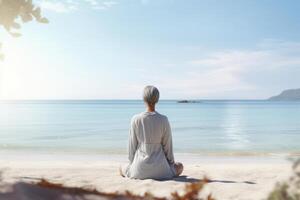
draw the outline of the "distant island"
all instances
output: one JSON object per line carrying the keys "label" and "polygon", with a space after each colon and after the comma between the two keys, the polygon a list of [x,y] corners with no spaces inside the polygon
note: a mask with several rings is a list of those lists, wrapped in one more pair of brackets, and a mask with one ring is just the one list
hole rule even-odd
{"label": "distant island", "polygon": [[276,96],[274,96],[268,99],[268,100],[279,101],[300,101],[300,88],[298,89],[293,89],[285,90],[278,95]]}
{"label": "distant island", "polygon": [[201,101],[191,100],[181,100],[177,101],[177,103],[201,103]]}

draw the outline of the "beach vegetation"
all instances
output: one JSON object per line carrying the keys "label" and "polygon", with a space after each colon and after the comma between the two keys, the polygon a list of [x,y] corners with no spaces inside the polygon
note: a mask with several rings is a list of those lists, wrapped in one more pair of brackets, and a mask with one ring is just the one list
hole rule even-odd
{"label": "beach vegetation", "polygon": [[267,200],[300,200],[300,159],[296,159],[298,160],[295,160],[293,165],[292,167],[293,171],[293,175],[286,181],[279,183],[277,183],[275,187],[268,197]]}
{"label": "beach vegetation", "polygon": [[[49,23],[48,19],[42,16],[40,7],[37,6],[33,4],[32,0],[0,0],[0,26],[4,28],[11,36],[16,37],[20,37],[21,35],[20,30],[19,32],[22,23],[26,23],[30,21],[34,20],[40,23]],[[0,59],[3,59],[4,55],[0,52]],[[0,43],[0,51],[2,44]]]}
{"label": "beach vegetation", "polygon": [[85,199],[102,200],[144,200],[142,199],[151,200],[213,200],[212,196],[208,195],[204,197],[200,197],[202,191],[205,186],[209,181],[206,179],[194,183],[186,184],[184,193],[180,194],[177,192],[172,193],[170,197],[156,197],[150,193],[146,193],[143,195],[136,195],[131,192],[127,191],[123,193],[117,192],[112,193],[108,193],[100,192],[95,189],[89,189],[77,187],[69,187],[62,184],[54,183],[48,181],[44,179],[42,179],[37,182],[33,183],[21,182],[16,183],[12,185],[8,192],[0,193],[0,199],[6,198],[6,199],[12,199],[20,197],[24,198],[28,198],[32,200],[37,200],[42,196],[44,200],[61,200],[70,199],[87,200]]}

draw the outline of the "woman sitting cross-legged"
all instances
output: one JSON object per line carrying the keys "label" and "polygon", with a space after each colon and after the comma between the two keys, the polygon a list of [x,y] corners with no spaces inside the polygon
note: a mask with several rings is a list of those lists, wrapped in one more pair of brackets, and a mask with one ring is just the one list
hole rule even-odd
{"label": "woman sitting cross-legged", "polygon": [[140,179],[169,179],[180,175],[183,170],[183,165],[180,163],[175,163],[173,152],[171,128],[167,117],[155,111],[155,105],[159,99],[159,93],[158,89],[152,86],[147,86],[144,90],[143,98],[147,109],[146,111],[132,117],[129,135],[129,145],[128,149],[129,153],[129,165],[124,168],[120,168],[121,175],[131,178]]}

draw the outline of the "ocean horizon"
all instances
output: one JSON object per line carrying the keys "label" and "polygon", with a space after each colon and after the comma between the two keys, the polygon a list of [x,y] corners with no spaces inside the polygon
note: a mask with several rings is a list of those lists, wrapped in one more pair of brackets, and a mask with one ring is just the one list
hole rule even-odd
{"label": "ocean horizon", "polygon": [[[175,153],[182,154],[225,155],[299,155],[300,149],[300,102],[294,101],[241,100],[209,100],[201,99],[196,103],[179,103],[175,100],[162,100],[158,103],[157,112],[168,116],[172,128],[174,148]],[[0,152],[37,152],[73,154],[126,154],[129,123],[132,116],[145,110],[143,100],[11,100],[0,101]]]}

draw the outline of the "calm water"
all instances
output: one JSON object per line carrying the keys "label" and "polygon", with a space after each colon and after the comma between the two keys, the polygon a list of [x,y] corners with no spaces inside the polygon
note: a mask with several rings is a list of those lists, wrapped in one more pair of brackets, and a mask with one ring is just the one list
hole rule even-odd
{"label": "calm water", "polygon": [[[0,151],[36,151],[74,153],[125,153],[126,149],[129,123],[131,116],[144,110],[142,101],[127,100],[117,101],[102,100],[100,101],[39,101],[5,102],[0,103]],[[211,101],[207,100],[200,103],[180,104],[175,101],[160,101],[158,108],[159,112],[168,116],[173,132],[174,148],[177,153],[270,153],[279,153],[300,152],[300,102],[239,101]]]}

